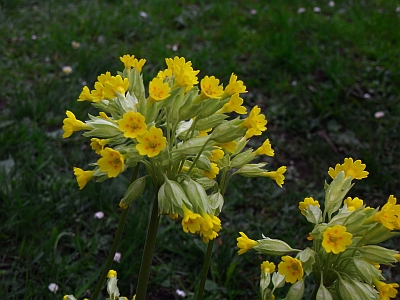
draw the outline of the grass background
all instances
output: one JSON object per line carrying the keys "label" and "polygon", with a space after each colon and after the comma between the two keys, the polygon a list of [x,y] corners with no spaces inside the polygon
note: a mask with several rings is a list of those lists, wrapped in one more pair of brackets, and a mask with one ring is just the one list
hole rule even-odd
{"label": "grass background", "polygon": [[[264,179],[233,179],[227,194],[222,218],[223,230],[218,239],[206,289],[206,299],[258,299],[259,264],[266,258],[250,253],[237,257],[236,238],[241,230],[256,240],[263,233],[267,236],[284,239],[293,247],[304,248],[310,227],[298,212],[297,205],[306,195],[323,200],[323,180],[328,179],[327,170],[347,157],[363,160],[370,174],[367,179],[357,182],[349,195],[358,196],[371,206],[382,205],[391,193],[399,198],[400,145],[399,134],[400,110],[400,3],[394,0],[354,1],[336,1],[332,8],[327,1],[272,0],[268,1],[174,1],[82,0],[58,1],[0,0],[0,192],[0,299],[61,299],[65,293],[84,298],[94,286],[110,246],[120,213],[117,205],[128,184],[129,174],[99,184],[91,183],[79,192],[72,170],[73,166],[84,167],[96,159],[87,141],[77,134],[65,141],[61,137],[61,125],[67,109],[84,121],[91,110],[90,104],[75,102],[84,84],[91,87],[99,74],[110,71],[114,74],[123,67],[118,57],[130,53],[147,60],[143,74],[146,83],[165,67],[165,57],[183,56],[192,62],[195,69],[201,70],[199,77],[214,75],[226,84],[232,71],[244,81],[249,92],[244,97],[247,106],[259,105],[268,119],[268,130],[264,136],[270,138],[276,154],[269,162],[271,170],[283,165],[289,166],[283,189]],[[184,290],[190,299],[200,271],[205,247],[198,238],[183,233],[178,223],[162,218],[151,277],[148,299],[178,299],[175,289]],[[131,209],[120,249],[123,259],[112,267],[118,271],[120,291],[127,297],[134,294],[147,225],[150,197],[144,195]],[[400,282],[400,267],[383,269],[389,282]],[[46,288],[52,281],[60,286],[56,296]],[[99,221],[92,216],[102,210],[106,216]],[[62,66],[72,66],[72,74],[62,73]],[[384,118],[373,117],[377,111],[385,112]],[[80,48],[73,49],[71,41],[80,42]],[[398,249],[399,238],[389,244]],[[300,6],[306,9],[304,13],[297,13]],[[318,5],[321,12],[312,11]]]}

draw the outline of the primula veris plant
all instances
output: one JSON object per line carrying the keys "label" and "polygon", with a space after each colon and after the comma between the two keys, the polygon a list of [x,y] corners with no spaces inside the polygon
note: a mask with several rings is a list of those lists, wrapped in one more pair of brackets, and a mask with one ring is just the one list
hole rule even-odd
{"label": "primula veris plant", "polygon": [[351,299],[385,299],[396,298],[398,283],[386,283],[379,265],[392,265],[399,261],[400,255],[398,251],[379,246],[378,244],[398,235],[400,230],[400,206],[394,196],[390,195],[386,204],[379,208],[373,208],[366,206],[363,200],[357,197],[345,197],[347,193],[354,184],[353,180],[360,180],[367,177],[366,165],[359,160],[354,161],[350,158],[346,158],[343,164],[337,164],[335,169],[330,168],[328,173],[333,180],[330,184],[325,183],[325,204],[322,211],[319,201],[309,196],[300,202],[298,207],[301,213],[313,227],[307,238],[310,242],[310,246],[303,250],[293,249],[283,241],[266,237],[260,240],[252,240],[241,231],[237,240],[239,249],[238,254],[242,254],[252,249],[256,250],[259,254],[282,256],[277,272],[264,261],[261,266],[260,286],[262,299],[275,299],[274,290],[283,286],[285,282],[292,284],[285,299],[290,300],[303,299],[305,288],[305,282],[308,277],[314,279],[314,288],[310,296],[310,300]]}
{"label": "primula veris plant", "polygon": [[[131,169],[133,173],[132,182],[119,204],[126,219],[126,211],[130,204],[141,195],[144,190],[151,187],[155,197],[137,289],[136,300],[144,299],[159,218],[164,215],[174,219],[179,218],[183,232],[200,236],[204,243],[209,243],[197,296],[201,298],[210,258],[213,242],[222,228],[219,217],[224,203],[224,194],[231,178],[235,175],[250,177],[270,177],[281,187],[284,182],[285,167],[280,167],[277,171],[265,169],[266,163],[251,164],[251,161],[261,156],[274,156],[274,151],[268,138],[256,150],[247,147],[250,137],[259,136],[267,129],[267,121],[259,106],[254,106],[246,117],[247,110],[240,95],[247,92],[245,84],[233,73],[226,87],[215,76],[206,76],[199,81],[197,75],[199,71],[193,69],[191,62],[182,57],[166,58],[167,68],[158,72],[149,83],[147,91],[143,82],[141,73],[145,63],[144,58],[139,60],[131,55],[125,55],[119,58],[124,65],[124,70],[116,75],[107,72],[98,76],[93,89],[85,86],[79,96],[77,101],[88,101],[99,111],[97,115],[89,115],[89,120],[84,122],[77,119],[72,112],[66,111],[67,117],[64,121],[64,138],[71,136],[74,132],[83,131],[83,136],[89,138],[91,147],[99,157],[97,161],[90,164],[89,171],[74,167],[74,173],[81,190],[92,180],[100,182],[110,178],[115,178]],[[101,277],[105,279],[110,265],[107,265]],[[93,297],[97,298],[97,287]],[[116,237],[121,234],[118,230]]]}

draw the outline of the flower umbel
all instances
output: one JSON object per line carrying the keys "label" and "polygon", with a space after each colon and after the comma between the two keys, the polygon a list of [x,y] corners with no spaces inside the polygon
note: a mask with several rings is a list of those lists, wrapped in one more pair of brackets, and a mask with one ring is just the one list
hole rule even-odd
{"label": "flower umbel", "polygon": [[335,254],[337,254],[341,252],[345,252],[346,246],[351,245],[352,241],[352,234],[346,231],[347,230],[345,226],[339,225],[335,225],[332,227],[328,227],[323,234],[323,238],[322,245],[326,251],[328,253],[332,252]]}

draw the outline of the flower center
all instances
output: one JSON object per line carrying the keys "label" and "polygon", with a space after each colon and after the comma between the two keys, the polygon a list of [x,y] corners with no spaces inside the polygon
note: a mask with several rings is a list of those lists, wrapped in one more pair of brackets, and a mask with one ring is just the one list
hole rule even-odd
{"label": "flower center", "polygon": [[299,269],[297,264],[293,263],[291,267],[292,270],[294,271],[298,271],[298,269]]}
{"label": "flower center", "polygon": [[336,243],[338,239],[335,235],[331,235],[330,234],[329,239],[332,243]]}

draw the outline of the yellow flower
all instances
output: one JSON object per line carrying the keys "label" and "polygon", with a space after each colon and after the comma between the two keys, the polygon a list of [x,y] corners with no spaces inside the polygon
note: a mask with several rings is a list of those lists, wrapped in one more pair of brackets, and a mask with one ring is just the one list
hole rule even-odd
{"label": "yellow flower", "polygon": [[85,171],[79,168],[75,167],[74,166],[73,170],[76,177],[77,182],[79,187],[79,189],[83,189],[88,182],[92,179],[94,175],[94,171]]}
{"label": "yellow flower", "polygon": [[230,78],[229,83],[226,87],[223,96],[228,96],[232,95],[236,93],[247,93],[246,88],[241,80],[237,81],[237,77],[236,75],[232,73]]}
{"label": "yellow flower", "polygon": [[99,117],[105,119],[109,120],[110,119],[105,112],[99,112]]}
{"label": "yellow flower", "polygon": [[354,163],[352,158],[345,158],[343,164],[337,164],[334,169],[330,166],[328,173],[331,177],[333,180],[339,172],[344,171],[346,177],[352,177],[352,179],[357,179],[359,180],[367,177],[369,173],[370,172],[364,171],[366,164],[362,164],[361,160],[356,160]]}
{"label": "yellow flower", "polygon": [[107,277],[108,278],[110,279],[111,278],[117,277],[117,272],[113,270],[109,270]]}
{"label": "yellow flower", "polygon": [[218,235],[218,233],[221,229],[221,223],[220,219],[216,216],[205,213],[202,213],[201,215],[205,223],[201,224],[200,233],[205,244],[209,242],[209,240],[215,239]]}
{"label": "yellow flower", "polygon": [[286,166],[279,167],[277,171],[264,172],[260,175],[262,176],[271,178],[276,181],[276,182],[281,188],[284,183],[284,180],[285,178],[283,174],[286,172]]}
{"label": "yellow flower", "polygon": [[392,195],[390,195],[387,202],[381,209],[381,210],[372,217],[374,221],[380,223],[390,230],[396,229],[399,230],[400,228],[400,205],[396,204],[397,199]]}
{"label": "yellow flower", "polygon": [[95,86],[94,84],[95,89],[91,91],[91,97],[93,102],[99,102],[105,98],[104,87],[104,85],[103,84],[99,82],[95,82]]}
{"label": "yellow flower", "polygon": [[128,79],[127,78],[121,79],[123,78],[119,75],[115,76],[112,76],[109,81],[104,83],[104,94],[105,98],[110,99],[117,97],[117,92],[122,95],[125,95],[125,93],[128,89],[129,85],[130,84]]}
{"label": "yellow flower", "polygon": [[134,55],[127,55],[127,54],[121,57],[120,58],[121,62],[125,63],[124,64],[125,69],[129,70],[133,67],[134,68],[140,73],[144,64],[145,64],[146,60],[144,59],[139,59],[141,60],[136,59]]}
{"label": "yellow flower", "polygon": [[204,223],[204,220],[200,214],[195,213],[184,206],[183,207],[183,211],[184,215],[181,223],[184,231],[188,234],[188,232],[195,233],[199,232],[201,227]]}
{"label": "yellow flower", "polygon": [[203,99],[210,98],[217,99],[221,98],[221,97],[223,93],[223,88],[219,83],[220,81],[213,76],[209,77],[210,76],[206,76],[201,80],[200,84],[201,88],[201,96]]}
{"label": "yellow flower", "polygon": [[216,149],[211,151],[211,156],[209,157],[210,161],[216,162],[217,161],[218,161],[223,158],[225,154],[223,150],[220,149]]}
{"label": "yellow flower", "polygon": [[101,150],[103,150],[108,141],[105,139],[92,138],[91,141],[90,145],[93,150],[94,150],[96,154],[100,154]]}
{"label": "yellow flower", "polygon": [[175,86],[185,87],[185,92],[189,91],[194,85],[198,83],[197,75],[200,71],[194,71],[191,65],[191,61],[185,62],[185,58],[182,57],[180,58],[175,55],[174,59],[166,58],[166,62],[168,67],[172,72],[175,77]]}
{"label": "yellow flower", "polygon": [[235,141],[229,141],[231,142],[223,143],[219,143],[218,146],[221,147],[230,153],[234,153],[236,150],[237,146],[237,142]]}
{"label": "yellow flower", "polygon": [[124,132],[124,136],[127,138],[137,138],[137,136],[145,134],[146,130],[147,130],[147,126],[145,122],[145,117],[138,112],[137,112],[130,111],[124,114],[123,113],[122,119],[118,120],[118,129]]}
{"label": "yellow flower", "polygon": [[74,132],[84,130],[91,130],[92,128],[90,125],[86,124],[81,121],[76,119],[75,115],[72,112],[67,110],[66,112],[67,118],[66,117],[63,121],[63,125],[64,124],[62,128],[64,130],[64,134],[62,136],[63,138],[67,138],[71,136]]}
{"label": "yellow flower", "polygon": [[268,273],[272,273],[274,272],[276,267],[274,263],[273,262],[265,261],[261,264],[260,268],[261,266],[261,271],[267,274]]}
{"label": "yellow flower", "polygon": [[239,114],[246,114],[247,112],[246,107],[242,106],[243,102],[243,100],[240,96],[239,98],[239,93],[236,93],[232,95],[230,99],[217,113],[226,113],[235,112]]}
{"label": "yellow flower", "polygon": [[116,177],[124,170],[124,159],[120,152],[119,152],[108,147],[103,150],[100,153],[102,157],[98,160],[97,164],[102,172],[106,172],[109,178]]}
{"label": "yellow flower", "polygon": [[399,287],[399,284],[395,283],[392,283],[388,284],[384,282],[379,281],[377,278],[373,278],[373,282],[376,287],[377,291],[378,289],[380,299],[383,300],[390,300],[390,298],[396,298],[398,291],[395,289]]}
{"label": "yellow flower", "polygon": [[255,154],[260,155],[274,156],[274,151],[271,146],[269,139],[266,139],[261,147],[258,148],[255,152]]}
{"label": "yellow flower", "polygon": [[80,95],[79,96],[78,101],[83,101],[87,100],[88,101],[92,101],[93,99],[93,98],[88,87],[86,86],[84,86],[82,91]]}
{"label": "yellow flower", "polygon": [[158,78],[162,79],[163,80],[166,78],[172,77],[173,73],[172,75],[172,70],[170,69],[165,69],[167,70],[160,71],[158,72],[157,77]]}
{"label": "yellow flower", "polygon": [[242,232],[239,232],[241,236],[237,238],[237,247],[239,248],[238,255],[244,254],[245,253],[249,250],[253,249],[254,247],[258,245],[258,242],[254,240],[248,238],[247,235]]}
{"label": "yellow flower", "polygon": [[299,206],[298,207],[302,214],[305,215],[305,211],[304,210],[308,209],[308,207],[309,205],[316,206],[320,207],[318,200],[315,200],[311,197],[306,197],[303,202],[299,202]]}
{"label": "yellow flower", "polygon": [[219,169],[217,165],[218,164],[212,163],[211,164],[211,169],[209,170],[205,170],[203,171],[203,175],[210,179],[216,178],[216,177],[219,173]]}
{"label": "yellow flower", "polygon": [[246,139],[250,138],[255,135],[261,135],[263,131],[267,130],[266,126],[267,122],[264,115],[260,114],[261,110],[256,104],[250,112],[248,118],[244,119],[243,124],[242,122],[241,126],[247,128],[246,135],[245,134]]}
{"label": "yellow flower", "polygon": [[361,207],[363,204],[363,200],[356,197],[352,199],[353,198],[349,197],[344,200],[344,203],[347,207],[349,212],[350,211],[354,211]]}
{"label": "yellow flower", "polygon": [[352,241],[352,234],[346,231],[346,227],[341,225],[335,225],[332,227],[328,227],[323,234],[323,238],[322,245],[326,251],[328,253],[332,252],[335,254],[337,254],[341,252],[345,252],[346,246],[351,245]]}
{"label": "yellow flower", "polygon": [[171,89],[168,84],[169,83],[164,83],[162,79],[158,78],[154,78],[149,84],[149,92],[150,98],[156,101],[164,100],[165,99],[170,96],[170,93]]}
{"label": "yellow flower", "polygon": [[98,82],[104,85],[105,83],[110,82],[112,75],[111,77],[111,73],[107,71],[105,74],[102,74],[97,77]]}
{"label": "yellow flower", "polygon": [[213,129],[211,128],[204,130],[198,132],[200,133],[196,136],[199,137],[206,136],[208,135],[208,131],[209,132]]}
{"label": "yellow flower", "polygon": [[136,145],[136,149],[138,150],[140,155],[146,155],[149,157],[153,157],[158,155],[166,146],[166,139],[163,135],[162,129],[153,126],[142,135],[137,137],[138,144]]}
{"label": "yellow flower", "polygon": [[301,261],[295,258],[293,258],[289,256],[283,256],[282,258],[282,262],[280,262],[278,266],[278,270],[279,274],[285,276],[285,281],[288,282],[292,283],[292,284],[299,280],[301,280],[304,274],[304,273]]}

